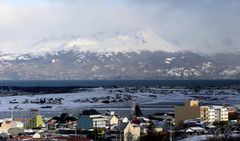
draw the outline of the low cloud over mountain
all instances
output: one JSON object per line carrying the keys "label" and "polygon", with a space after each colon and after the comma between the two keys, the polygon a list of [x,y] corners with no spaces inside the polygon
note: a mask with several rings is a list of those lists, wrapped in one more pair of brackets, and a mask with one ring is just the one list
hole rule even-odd
{"label": "low cloud over mountain", "polygon": [[140,31],[140,32],[124,34],[123,33],[119,33],[108,35],[100,33],[90,37],[78,36],[68,36],[54,37],[42,40],[34,44],[31,49],[27,49],[16,53],[12,52],[8,53],[3,50],[0,56],[0,78],[3,79],[235,79],[240,78],[240,61],[239,63],[240,54],[236,53],[231,53],[211,54],[211,55],[195,53],[187,50],[180,50],[174,45],[151,32],[147,31]]}

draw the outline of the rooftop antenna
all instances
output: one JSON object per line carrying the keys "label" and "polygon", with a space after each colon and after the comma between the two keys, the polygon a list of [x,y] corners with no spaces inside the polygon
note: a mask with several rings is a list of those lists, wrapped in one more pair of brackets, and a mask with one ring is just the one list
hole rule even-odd
{"label": "rooftop antenna", "polygon": [[136,104],[135,101],[132,100],[131,103],[131,115],[134,115],[135,111]]}
{"label": "rooftop antenna", "polygon": [[[4,95],[3,85],[3,81],[1,79],[1,94]],[[1,100],[0,103],[1,105]]]}
{"label": "rooftop antenna", "polygon": [[3,95],[3,81],[1,79],[1,92]]}
{"label": "rooftop antenna", "polygon": [[14,110],[12,108],[11,113],[11,118],[13,122],[14,119]]}

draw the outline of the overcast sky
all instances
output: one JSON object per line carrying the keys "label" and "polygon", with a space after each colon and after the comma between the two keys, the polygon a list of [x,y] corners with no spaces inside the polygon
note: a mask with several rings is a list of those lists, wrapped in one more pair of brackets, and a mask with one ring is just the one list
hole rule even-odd
{"label": "overcast sky", "polygon": [[240,0],[0,0],[0,48],[8,48],[31,47],[32,44],[46,37],[64,35],[91,35],[100,32],[106,33],[121,32],[130,32],[140,30],[149,30],[154,32],[163,38],[172,43],[181,49],[186,49],[197,52],[231,52],[240,51]]}

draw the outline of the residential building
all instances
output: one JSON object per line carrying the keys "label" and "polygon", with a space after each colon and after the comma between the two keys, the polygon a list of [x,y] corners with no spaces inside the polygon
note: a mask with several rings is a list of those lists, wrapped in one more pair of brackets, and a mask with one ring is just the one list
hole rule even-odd
{"label": "residential building", "polygon": [[175,109],[175,121],[176,125],[178,125],[185,121],[185,120],[189,119],[193,119],[200,118],[200,108],[198,100],[187,100],[184,105],[185,106],[176,106]]}
{"label": "residential building", "polygon": [[107,118],[106,124],[107,126],[111,126],[116,125],[119,123],[119,118],[115,115],[111,115],[113,116],[105,116],[106,120]]}
{"label": "residential building", "polygon": [[15,120],[11,122],[10,127],[13,128],[17,128],[21,129],[24,128],[24,123],[19,121],[15,121]]}
{"label": "residential building", "polygon": [[223,106],[219,106],[211,105],[209,106],[201,106],[201,119],[204,121],[208,122],[223,121],[228,121],[228,111],[227,107]]}
{"label": "residential building", "polygon": [[32,138],[35,139],[41,139],[42,137],[42,135],[38,133],[34,133],[36,134],[33,134]]}
{"label": "residential building", "polygon": [[140,126],[133,124],[129,122],[128,123],[124,122],[126,123],[123,122],[116,126],[111,129],[112,137],[111,141],[127,141],[132,140],[130,141],[135,141],[139,140],[140,136]]}
{"label": "residential building", "polygon": [[237,108],[235,107],[228,106],[227,108],[228,110],[228,116],[229,120],[237,120],[238,118]]}
{"label": "residential building", "polygon": [[197,127],[189,127],[188,130],[187,128],[185,132],[187,136],[190,135],[203,134],[205,130],[204,128],[196,126]]}
{"label": "residential building", "polygon": [[93,109],[89,109],[91,110],[86,110],[84,111],[80,114],[79,115],[77,123],[77,128],[80,129],[85,129],[100,128],[104,128],[106,127],[107,121],[108,119],[101,115],[100,113]]}
{"label": "residential building", "polygon": [[[200,116],[203,121],[208,121],[210,117],[211,119],[213,115],[209,114],[209,110],[210,111],[212,111],[212,109],[209,109],[209,106],[201,106],[200,113],[201,116]],[[210,112],[211,113],[213,112]]]}
{"label": "residential building", "polygon": [[12,118],[4,118],[6,119],[1,119],[0,122],[0,133],[8,133],[9,129],[11,128],[15,128],[22,129],[24,126],[22,122],[17,121],[13,121]]}
{"label": "residential building", "polygon": [[25,124],[31,120],[33,118],[14,118],[14,121],[19,121]]}
{"label": "residential building", "polygon": [[235,107],[228,106],[227,109],[228,109],[228,113],[237,113],[237,108]]}
{"label": "residential building", "polygon": [[12,118],[4,118],[6,119],[1,119],[0,122],[0,127],[1,133],[3,131],[7,131],[10,127],[11,129]]}
{"label": "residential building", "polygon": [[75,128],[76,120],[76,118],[66,113],[62,113],[60,116],[56,116],[47,120],[47,126],[49,130],[55,130],[57,128],[67,128],[71,129]]}
{"label": "residential building", "polygon": [[202,120],[203,121],[207,122],[224,121],[228,121],[228,108],[224,106],[217,106],[213,105],[205,106],[199,106],[198,100],[187,100],[184,106],[176,106],[175,109],[175,123],[178,125],[184,121],[188,119],[196,119],[198,118]]}
{"label": "residential building", "polygon": [[214,111],[215,117],[214,115],[214,120],[210,121],[209,119],[209,122],[220,121],[228,121],[228,111],[227,107],[223,106],[209,106],[211,110],[212,108]]}

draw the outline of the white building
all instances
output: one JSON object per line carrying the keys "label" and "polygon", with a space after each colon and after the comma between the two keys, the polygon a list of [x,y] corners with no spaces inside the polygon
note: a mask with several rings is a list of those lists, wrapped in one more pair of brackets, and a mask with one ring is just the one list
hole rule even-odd
{"label": "white building", "polygon": [[77,128],[80,129],[84,129],[101,128],[105,128],[107,123],[107,120],[109,120],[100,114],[100,113],[93,109],[89,109],[91,110],[86,110],[82,112],[83,113],[79,115],[77,123]]}
{"label": "white building", "polygon": [[23,129],[24,127],[24,123],[23,123],[19,121],[12,121],[10,125],[11,128],[18,128]]}
{"label": "white building", "polygon": [[228,111],[227,107],[223,106],[216,106],[210,105],[212,106],[202,106],[201,109],[201,119],[208,122],[223,121],[228,121]]}
{"label": "white building", "polygon": [[223,106],[210,106],[210,108],[209,108],[211,112],[209,113],[212,113],[214,116],[214,121],[228,121],[228,111],[227,107]]}

